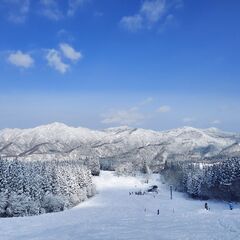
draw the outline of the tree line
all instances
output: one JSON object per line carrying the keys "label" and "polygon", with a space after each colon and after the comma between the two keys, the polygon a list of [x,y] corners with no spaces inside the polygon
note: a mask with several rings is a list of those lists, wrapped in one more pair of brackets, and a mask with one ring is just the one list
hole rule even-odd
{"label": "tree line", "polygon": [[240,201],[240,157],[234,157],[227,159],[213,162],[209,161],[205,162],[198,162],[166,161],[164,169],[162,172],[163,179],[169,184],[173,185],[176,190],[186,192],[191,196],[195,198],[200,198],[204,199],[213,198],[231,201]]}
{"label": "tree line", "polygon": [[72,207],[92,196],[95,194],[95,188],[92,182],[92,177],[91,173],[87,168],[77,161],[33,161],[29,162],[25,161],[21,161],[16,159],[12,160],[0,159],[0,217],[26,216],[59,211]]}

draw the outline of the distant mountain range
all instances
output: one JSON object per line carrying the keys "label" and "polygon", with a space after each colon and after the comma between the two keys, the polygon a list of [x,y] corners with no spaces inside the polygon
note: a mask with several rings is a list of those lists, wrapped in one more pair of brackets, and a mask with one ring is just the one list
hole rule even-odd
{"label": "distant mountain range", "polygon": [[155,172],[158,172],[166,160],[192,160],[199,161],[205,159],[227,158],[233,156],[240,156],[240,134],[224,132],[215,128],[203,129],[198,129],[190,127],[186,127],[165,131],[155,131],[138,128],[123,127],[110,128],[100,131],[80,127],[76,128],[60,123],[54,123],[29,129],[4,129],[0,131],[0,156],[3,158],[17,158],[23,160],[76,160],[83,161],[84,164],[95,165],[97,160],[102,169],[115,169],[117,165],[131,162],[138,168],[142,168],[145,163]]}

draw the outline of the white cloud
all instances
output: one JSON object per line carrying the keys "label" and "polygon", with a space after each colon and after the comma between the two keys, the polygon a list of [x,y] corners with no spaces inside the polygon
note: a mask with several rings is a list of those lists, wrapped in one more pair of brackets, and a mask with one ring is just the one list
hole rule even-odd
{"label": "white cloud", "polygon": [[48,18],[56,21],[66,17],[70,17],[74,16],[77,11],[87,0],[68,0],[68,4],[67,9],[64,10],[66,11],[61,10],[59,5],[59,1],[55,0],[41,0],[42,9],[41,11],[42,15],[46,16]]}
{"label": "white cloud", "polygon": [[29,54],[25,54],[20,51],[16,51],[15,53],[11,53],[8,57],[7,59],[9,63],[10,63],[16,66],[24,68],[28,68],[32,66],[34,64],[34,60]]}
{"label": "white cloud", "polygon": [[3,0],[2,3],[2,5],[6,11],[8,20],[15,23],[21,23],[25,22],[25,21],[30,9],[30,0]]}
{"label": "white cloud", "polygon": [[211,124],[218,125],[216,124],[221,124],[221,121],[216,119],[217,120],[212,121]]}
{"label": "white cloud", "polygon": [[102,123],[107,124],[117,124],[126,125],[137,124],[141,122],[144,118],[144,117],[138,110],[138,108],[129,108],[131,109],[124,110],[112,111],[108,113],[103,115],[103,118]]}
{"label": "white cloud", "polygon": [[125,16],[121,19],[120,24],[125,28],[128,30],[133,32],[136,31],[140,30],[143,26],[143,19],[141,15],[137,14],[138,15],[130,16]]}
{"label": "white cloud", "polygon": [[[68,44],[64,43],[60,43],[62,44],[59,44],[59,50],[57,49],[51,49],[47,50],[46,58],[48,62],[48,65],[63,74],[67,72],[69,70],[70,66],[70,61],[75,62],[82,58],[82,54],[74,49],[73,47]],[[65,63],[64,60],[71,60],[67,62],[69,63]]]}
{"label": "white cloud", "polygon": [[152,98],[154,97],[149,97],[147,98],[140,103],[140,106],[143,106],[151,103],[151,101],[152,103],[154,99]]}
{"label": "white cloud", "polygon": [[164,106],[160,106],[157,110],[157,112],[162,113],[170,112],[171,111],[171,107],[167,105],[162,105]]}
{"label": "white cloud", "polygon": [[68,8],[67,15],[70,16],[74,16],[76,12],[79,8],[80,7],[87,1],[89,0],[69,0],[68,3],[69,7]]}
{"label": "white cloud", "polygon": [[38,1],[32,0],[1,0],[0,3],[0,7],[3,7],[4,11],[9,21],[11,21],[15,23],[24,23],[30,11],[31,3],[32,5],[37,4],[36,6],[38,7],[36,11],[32,12],[34,15],[37,11],[37,13],[49,19],[57,21],[66,17],[69,17],[74,16],[77,11],[84,3],[90,1],[88,0],[71,0],[65,1],[65,6],[60,5],[62,1],[56,0],[36,0]]}
{"label": "white cloud", "polygon": [[59,20],[63,17],[63,13],[61,12],[57,1],[55,0],[41,0],[40,2],[42,6],[42,8],[40,12],[42,15],[52,20],[56,20],[55,21]]}
{"label": "white cloud", "polygon": [[196,119],[191,117],[186,117],[181,120],[185,123],[191,123],[196,121]]}
{"label": "white cloud", "polygon": [[63,28],[61,29],[57,32],[57,34],[59,37],[68,35],[69,34],[68,31]]}
{"label": "white cloud", "polygon": [[141,7],[140,13],[144,16],[145,16],[148,21],[152,22],[156,22],[162,17],[166,10],[166,0],[146,0],[148,1],[144,1]]}
{"label": "white cloud", "polygon": [[69,69],[69,65],[63,62],[60,54],[59,51],[58,51],[54,49],[50,49],[49,51],[48,49],[48,52],[46,56],[47,62],[48,60],[48,65],[52,67],[56,70],[63,74]]}
{"label": "white cloud", "polygon": [[102,123],[107,124],[111,124],[130,125],[136,125],[141,123],[148,118],[151,118],[151,115],[147,114],[146,113],[146,105],[150,104],[154,99],[151,97],[149,97],[145,99],[137,104],[136,105],[136,106],[130,108],[118,110],[111,110],[107,113],[102,115],[103,118]]}
{"label": "white cloud", "polygon": [[102,123],[107,124],[112,124],[131,125],[137,125],[148,119],[152,118],[152,116],[149,112],[147,108],[147,106],[153,102],[154,101],[153,97],[148,97],[142,101],[138,103],[133,107],[125,109],[113,110],[111,110],[105,114],[102,115],[103,121],[102,119]]}
{"label": "white cloud", "polygon": [[68,31],[63,28],[61,29],[57,32],[57,34],[58,38],[62,40],[60,41],[69,42],[73,42],[75,39],[72,34],[72,33]]}
{"label": "white cloud", "polygon": [[[120,25],[124,27],[126,29],[133,32],[143,29],[150,29],[157,24],[162,25],[165,27],[169,24],[169,20],[171,20],[172,20],[173,16],[172,12],[176,11],[178,9],[182,2],[182,0],[144,0],[141,5],[139,11],[132,15],[128,16],[124,16],[120,21]],[[171,19],[170,18],[169,16],[171,16]]]}
{"label": "white cloud", "polygon": [[73,47],[68,44],[64,43],[61,43],[60,46],[60,48],[64,56],[69,59],[73,61],[76,61],[82,58],[82,56],[81,52],[76,51]]}

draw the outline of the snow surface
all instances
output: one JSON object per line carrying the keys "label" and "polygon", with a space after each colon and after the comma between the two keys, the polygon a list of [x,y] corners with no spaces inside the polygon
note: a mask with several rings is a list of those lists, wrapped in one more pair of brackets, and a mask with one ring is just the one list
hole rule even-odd
{"label": "snow surface", "polygon": [[[42,215],[40,216],[17,218],[0,218],[0,239],[3,240],[62,240],[73,240],[78,239],[91,240],[95,239],[106,240],[122,239],[165,240],[234,240],[240,239],[240,210],[238,205],[234,205],[234,210],[230,211],[227,204],[223,202],[208,201],[210,211],[204,210],[204,201],[188,199],[184,194],[173,192],[173,200],[169,200],[169,189],[164,184],[160,184],[157,175],[153,175],[148,185],[144,183],[143,179],[139,177],[120,177],[114,176],[113,172],[108,172],[102,171],[100,177],[95,177],[94,180],[99,192],[96,196],[72,209],[62,212]],[[146,190],[151,184],[159,184],[159,193],[140,196],[136,195],[129,196],[129,191]],[[157,208],[161,213],[157,216]]]}

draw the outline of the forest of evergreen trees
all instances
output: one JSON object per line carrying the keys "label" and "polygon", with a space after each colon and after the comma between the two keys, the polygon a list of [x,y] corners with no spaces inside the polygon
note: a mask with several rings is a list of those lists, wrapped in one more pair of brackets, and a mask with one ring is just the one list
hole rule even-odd
{"label": "forest of evergreen trees", "polygon": [[33,161],[29,162],[16,160],[8,160],[0,159],[0,217],[8,217],[34,215],[45,213],[60,211],[74,206],[95,194],[95,188],[92,182],[91,172],[85,167],[77,161]]}
{"label": "forest of evergreen trees", "polygon": [[166,162],[164,170],[162,171],[162,175],[165,181],[169,184],[173,185],[176,190],[186,192],[193,197],[205,199],[209,198],[213,198],[226,200],[231,201],[240,201],[240,158],[233,157],[225,160],[210,162],[209,161],[200,163],[194,162]]}

